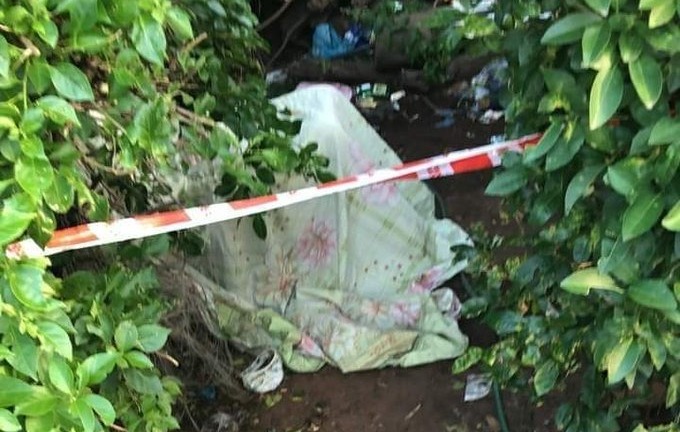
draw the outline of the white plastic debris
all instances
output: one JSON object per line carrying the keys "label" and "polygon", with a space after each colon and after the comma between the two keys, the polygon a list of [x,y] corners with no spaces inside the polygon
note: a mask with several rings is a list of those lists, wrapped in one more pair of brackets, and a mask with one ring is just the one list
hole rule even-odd
{"label": "white plastic debris", "polygon": [[488,110],[484,112],[484,113],[479,119],[478,121],[483,124],[490,124],[495,122],[499,120],[504,117],[504,111]]}
{"label": "white plastic debris", "polygon": [[462,308],[462,304],[452,289],[447,287],[442,287],[432,292],[432,296],[440,312],[455,320],[457,320],[460,316]]}
{"label": "white plastic debris", "polygon": [[283,82],[287,80],[287,75],[285,71],[281,69],[278,69],[267,73],[266,78],[266,85],[270,85]]}
{"label": "white plastic debris", "polygon": [[490,393],[492,385],[492,378],[487,374],[469,374],[467,378],[465,389],[464,400],[466,402],[476,401],[484,398]]}
{"label": "white plastic debris", "polygon": [[266,393],[274,390],[282,383],[284,376],[283,367],[281,359],[277,352],[272,349],[267,349],[257,356],[253,363],[241,373],[241,378],[244,385],[248,390],[258,393]]}

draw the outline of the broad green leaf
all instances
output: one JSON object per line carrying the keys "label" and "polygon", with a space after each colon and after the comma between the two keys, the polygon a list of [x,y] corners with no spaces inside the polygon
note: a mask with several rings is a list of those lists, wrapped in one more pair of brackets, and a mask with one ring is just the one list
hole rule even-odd
{"label": "broad green leaf", "polygon": [[59,396],[48,389],[43,387],[33,387],[33,390],[27,398],[17,404],[15,412],[16,415],[34,416],[42,416],[52,411],[56,407],[59,402]]}
{"label": "broad green leaf", "polygon": [[20,211],[13,208],[5,206],[0,213],[0,246],[4,246],[17,239],[28,227],[30,223],[35,217],[37,213],[29,213]]}
{"label": "broad green leaf", "polygon": [[78,367],[76,372],[81,386],[88,386],[94,384],[98,384],[103,381],[114,368],[116,366],[116,362],[118,355],[114,353],[97,353],[86,358]]}
{"label": "broad green leaf", "polygon": [[0,77],[8,77],[9,73],[10,65],[11,61],[9,53],[9,45],[4,37],[5,36],[0,35]]}
{"label": "broad green leaf", "polygon": [[22,380],[8,376],[0,375],[0,394],[0,407],[4,408],[16,405],[17,401],[24,400],[33,392],[32,386]]}
{"label": "broad green leaf", "polygon": [[16,416],[6,409],[0,409],[0,431],[7,432],[14,432],[21,431],[22,427]]}
{"label": "broad green leaf", "polygon": [[585,12],[579,13],[572,13],[557,21],[550,26],[541,39],[541,43],[545,45],[563,45],[578,41],[581,37],[585,28],[592,24],[601,20],[601,17],[593,13]]}
{"label": "broad green leaf", "polygon": [[642,10],[650,10],[664,2],[666,0],[639,0],[639,9]]}
{"label": "broad green leaf", "polygon": [[649,17],[649,28],[656,28],[664,25],[671,21],[674,17],[676,12],[676,7],[675,0],[661,0],[655,3],[658,3],[651,9]]}
{"label": "broad green leaf", "polygon": [[88,405],[83,396],[74,401],[71,407],[71,409],[76,415],[79,419],[82,425],[84,432],[94,432],[96,425],[96,420],[93,409]]}
{"label": "broad green leaf", "polygon": [[554,387],[559,374],[559,370],[557,364],[552,360],[548,360],[537,369],[534,378],[534,390],[539,397],[544,395],[551,391]]}
{"label": "broad green leaf", "polygon": [[194,37],[190,17],[185,11],[177,7],[173,6],[168,10],[166,18],[172,29],[179,39],[184,40],[191,39]]}
{"label": "broad green leaf", "polygon": [[575,203],[581,198],[589,194],[589,190],[591,185],[600,174],[604,168],[603,163],[598,165],[590,166],[584,168],[576,174],[569,184],[565,196],[565,214],[569,214]]}
{"label": "broad green leaf", "polygon": [[588,269],[580,270],[573,273],[562,281],[560,285],[561,288],[569,292],[580,295],[588,295],[591,289],[599,289],[611,291],[619,293],[624,293],[610,276],[600,273],[597,268],[590,268]]}
{"label": "broad green leaf", "polygon": [[142,394],[153,395],[160,395],[163,391],[163,387],[159,378],[155,375],[142,372],[136,369],[128,369],[123,372],[126,384],[134,390]]}
{"label": "broad green leaf", "polygon": [[170,330],[161,326],[153,324],[138,326],[138,343],[142,350],[147,353],[155,352],[161,349],[165,344],[170,333]]}
{"label": "broad green leaf", "polygon": [[33,158],[44,159],[46,158],[44,147],[42,140],[37,136],[33,135],[29,135],[21,140],[20,143],[22,153],[29,158]]}
{"label": "broad green leaf", "polygon": [[644,42],[636,33],[632,32],[625,32],[621,34],[619,41],[619,49],[622,61],[625,63],[629,63],[636,60],[640,55],[644,46]]}
{"label": "broad green leaf", "polygon": [[117,349],[123,352],[131,350],[136,344],[138,339],[138,333],[137,328],[132,322],[128,321],[122,321],[117,327],[114,334],[114,338]]}
{"label": "broad green leaf", "polygon": [[55,48],[57,44],[59,36],[59,31],[57,25],[53,22],[48,19],[43,21],[34,21],[33,26],[34,29],[40,38],[52,48]]}
{"label": "broad green leaf", "polygon": [[54,171],[48,159],[39,158],[30,158],[23,156],[17,160],[14,166],[14,173],[17,183],[34,198],[39,199],[45,191],[52,184],[54,177]]}
{"label": "broad green leaf", "polygon": [[9,270],[8,275],[11,291],[20,303],[29,308],[39,310],[44,309],[47,304],[47,300],[42,291],[43,283],[43,276],[44,270],[38,267],[25,264],[21,264],[13,267]]}
{"label": "broad green leaf", "polygon": [[629,73],[635,89],[641,100],[647,109],[651,109],[657,102],[661,96],[663,85],[663,76],[661,68],[657,62],[649,54],[644,54],[637,59],[629,63]]}
{"label": "broad green leaf", "polygon": [[72,206],[74,202],[75,192],[73,187],[65,176],[58,172],[52,184],[44,194],[44,200],[50,208],[52,210],[59,213],[66,213]]}
{"label": "broad green leaf", "polygon": [[677,301],[670,288],[661,280],[652,279],[639,282],[634,284],[629,287],[627,292],[629,297],[634,301],[639,304],[649,308],[661,310],[673,310],[677,309]]}
{"label": "broad green leaf", "polygon": [[53,357],[49,362],[48,373],[50,381],[57,389],[67,394],[71,394],[75,391],[74,376],[70,367],[66,361],[58,357]]}
{"label": "broad green leaf", "polygon": [[142,57],[151,62],[158,65],[163,65],[166,51],[166,38],[161,24],[156,21],[148,15],[142,14],[135,22],[132,30],[131,37],[137,51]]}
{"label": "broad green leaf", "polygon": [[680,136],[680,121],[676,119],[668,117],[663,117],[653,127],[649,140],[649,145],[662,145],[669,144],[675,141],[677,141]]}
{"label": "broad green leaf", "polygon": [[495,176],[486,188],[485,193],[491,196],[507,196],[519,190],[527,184],[528,180],[527,173],[521,169],[513,168],[501,172],[495,175]]}
{"label": "broad green leaf", "polygon": [[564,123],[560,122],[555,122],[550,125],[536,146],[528,148],[524,153],[523,158],[524,163],[532,163],[548,153],[555,144],[562,133],[564,129]]}
{"label": "broad green leaf", "polygon": [[547,172],[554,171],[570,163],[582,147],[585,141],[585,133],[581,127],[577,126],[571,131],[571,136],[566,137],[566,135],[558,140],[558,144],[547,154],[545,168]]}
{"label": "broad green leaf", "polygon": [[677,372],[670,377],[666,395],[666,407],[670,408],[678,404],[680,400],[680,372]]}
{"label": "broad green leaf", "polygon": [[596,12],[604,17],[608,16],[611,0],[585,0],[588,5]]}
{"label": "broad green leaf", "polygon": [[55,323],[48,321],[40,321],[37,325],[43,340],[43,343],[68,360],[72,360],[72,345],[69,337],[65,330]]}
{"label": "broad green leaf", "polygon": [[116,418],[116,413],[114,408],[112,404],[105,398],[101,396],[94,394],[90,394],[83,397],[87,405],[95,411],[101,420],[104,425],[108,426],[112,425]]}
{"label": "broad green leaf", "polygon": [[641,166],[643,166],[645,162],[642,158],[626,158],[613,165],[608,168],[606,178],[609,185],[618,193],[626,197],[631,197],[636,191],[636,186],[638,185]]}
{"label": "broad green leaf", "polygon": [[12,356],[7,359],[8,363],[17,371],[35,380],[38,380],[37,370],[38,372],[38,360],[39,350],[35,342],[29,337],[14,331],[12,338]]}
{"label": "broad green leaf", "polygon": [[588,67],[598,60],[606,50],[610,42],[612,33],[610,27],[606,21],[589,27],[585,29],[582,39],[583,65]]}
{"label": "broad green leaf", "polygon": [[607,356],[608,384],[614,384],[620,382],[630,373],[635,369],[640,358],[644,351],[644,347],[639,343],[631,338],[628,338],[617,345]]}
{"label": "broad green leaf", "polygon": [[666,152],[661,154],[654,165],[654,177],[657,183],[662,186],[665,186],[671,183],[680,169],[680,140],[672,145],[666,147]]}
{"label": "broad green leaf", "polygon": [[649,139],[651,135],[652,127],[646,127],[646,128],[639,130],[633,138],[630,149],[630,155],[632,156],[641,154],[645,152],[649,147]]}
{"label": "broad green leaf", "polygon": [[653,335],[646,339],[647,347],[649,353],[653,364],[657,371],[660,371],[664,365],[666,361],[667,355],[667,351],[663,342],[663,341]]}
{"label": "broad green leaf", "polygon": [[91,54],[98,53],[108,46],[110,42],[110,37],[108,36],[99,29],[93,29],[83,33],[78,33],[73,35],[69,43],[73,50],[85,52]]}
{"label": "broad green leaf", "polygon": [[453,362],[452,369],[452,373],[456,375],[464,372],[480,362],[483,356],[484,351],[479,347],[470,346],[467,351],[459,357]]}
{"label": "broad green leaf", "polygon": [[60,97],[49,95],[41,98],[36,101],[37,106],[42,109],[45,115],[51,120],[59,125],[63,125],[67,123],[71,123],[77,126],[81,126],[73,106],[68,102]]}
{"label": "broad green leaf", "polygon": [[680,201],[678,201],[664,218],[662,221],[662,226],[669,231],[680,232]]}
{"label": "broad green leaf", "polygon": [[610,67],[612,68],[600,70],[596,77],[590,92],[589,123],[591,130],[596,129],[604,125],[617,111],[621,102],[623,95],[623,77],[620,69],[616,66]]}
{"label": "broad green leaf", "polygon": [[[68,12],[70,17],[70,24],[77,30],[81,31],[85,29],[90,28],[97,23],[98,8],[98,4],[97,0],[60,0],[57,4],[55,11],[59,13]],[[119,2],[111,2],[115,4]]]}
{"label": "broad green leaf", "polygon": [[67,99],[75,101],[91,101],[95,99],[87,76],[82,71],[72,64],[68,63],[60,63],[49,69],[50,76],[52,83],[59,94]]}
{"label": "broad green leaf", "polygon": [[624,241],[627,241],[643,234],[651,229],[657,222],[663,213],[664,205],[662,193],[655,195],[648,191],[640,191],[638,195],[623,215],[622,223],[622,233]]}
{"label": "broad green leaf", "polygon": [[139,351],[130,351],[124,354],[124,358],[130,365],[131,367],[139,369],[150,369],[154,367],[154,365],[147,355]]}

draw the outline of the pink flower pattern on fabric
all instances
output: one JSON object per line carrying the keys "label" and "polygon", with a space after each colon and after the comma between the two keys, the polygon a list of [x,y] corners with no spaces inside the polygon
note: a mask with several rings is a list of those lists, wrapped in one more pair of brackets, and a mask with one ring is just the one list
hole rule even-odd
{"label": "pink flower pattern on fabric", "polygon": [[390,313],[392,317],[397,324],[405,326],[410,327],[414,326],[417,322],[419,318],[420,314],[420,308],[418,304],[416,304],[405,302],[399,302],[392,306]]}
{"label": "pink flower pattern on fabric", "polygon": [[409,288],[410,291],[417,294],[426,293],[431,291],[439,285],[441,277],[443,273],[441,269],[435,267],[422,274],[415,282],[413,282]]}
{"label": "pink flower pattern on fabric", "polygon": [[[365,187],[361,189],[361,193],[365,201],[372,204],[381,205],[392,205],[396,204],[398,196],[398,188],[394,182],[388,182],[386,183],[381,183]],[[350,143],[350,155],[353,163],[356,169],[357,174],[363,173],[376,169],[375,164],[362,153],[357,143]]]}
{"label": "pink flower pattern on fabric", "polygon": [[298,346],[298,349],[308,356],[320,358],[324,358],[324,353],[320,346],[307,334],[303,334]]}
{"label": "pink flower pattern on fabric", "polygon": [[335,230],[325,221],[318,221],[313,218],[303,231],[297,243],[297,254],[300,259],[312,267],[317,268],[324,266],[330,263],[337,246]]}

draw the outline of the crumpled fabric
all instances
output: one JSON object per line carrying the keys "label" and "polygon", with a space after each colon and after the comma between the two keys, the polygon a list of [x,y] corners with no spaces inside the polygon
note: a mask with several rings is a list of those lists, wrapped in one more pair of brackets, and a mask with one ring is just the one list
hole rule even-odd
{"label": "crumpled fabric", "polygon": [[[467,262],[454,252],[455,246],[471,245],[470,236],[451,220],[434,218],[434,195],[421,182],[393,182],[313,200],[264,214],[268,232],[265,240],[256,237],[250,219],[210,225],[206,230],[207,243],[205,255],[189,264],[202,276],[198,281],[207,293],[216,325],[231,341],[253,352],[275,347],[288,368],[297,371],[315,371],[325,364],[331,364],[347,372],[397,365],[406,367],[457,357],[465,351],[468,341],[458,328],[454,313],[440,309],[436,288],[466,267]],[[313,86],[290,93],[273,101],[279,108],[286,108],[303,123],[295,145],[318,142],[320,152],[330,158],[329,169],[339,177],[399,164],[400,160],[347,99],[332,86]],[[315,183],[299,176],[277,178],[276,189],[280,191],[296,189]]]}

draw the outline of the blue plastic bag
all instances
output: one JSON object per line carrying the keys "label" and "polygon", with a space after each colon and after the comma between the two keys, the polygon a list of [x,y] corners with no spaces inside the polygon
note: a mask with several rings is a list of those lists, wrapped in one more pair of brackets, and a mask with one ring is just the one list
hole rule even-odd
{"label": "blue plastic bag", "polygon": [[361,38],[353,34],[344,38],[339,35],[331,25],[327,23],[323,23],[318,25],[315,29],[313,37],[312,52],[313,58],[330,59],[344,56],[353,52],[356,48],[359,42],[361,42]]}

